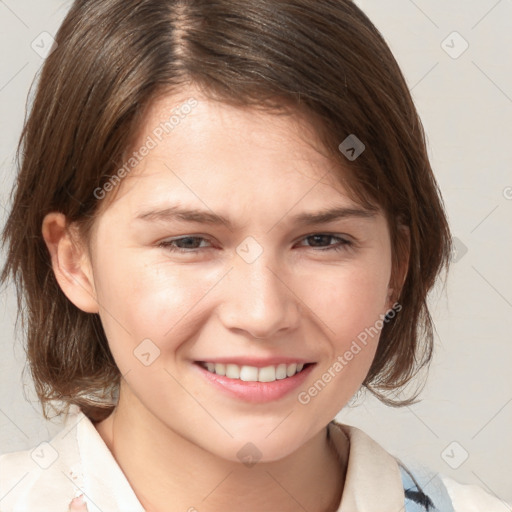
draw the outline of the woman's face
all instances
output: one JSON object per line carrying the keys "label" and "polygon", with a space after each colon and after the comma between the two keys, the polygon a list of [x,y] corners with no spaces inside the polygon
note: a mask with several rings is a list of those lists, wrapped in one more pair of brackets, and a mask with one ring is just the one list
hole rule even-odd
{"label": "woman's face", "polygon": [[[180,96],[168,96],[153,104],[134,150],[140,163],[121,181],[119,194],[97,219],[90,242],[90,268],[99,312],[112,352],[122,375],[121,400],[128,396],[132,414],[144,414],[211,453],[235,461],[253,449],[262,460],[276,460],[292,453],[326,426],[357,391],[369,370],[378,342],[379,328],[390,305],[391,249],[387,223],[382,213],[368,212],[351,200],[333,175],[333,163],[314,149],[314,133],[294,117],[240,109],[206,99],[192,88]],[[183,105],[191,95],[198,101],[172,130],[162,128],[176,106]]]}

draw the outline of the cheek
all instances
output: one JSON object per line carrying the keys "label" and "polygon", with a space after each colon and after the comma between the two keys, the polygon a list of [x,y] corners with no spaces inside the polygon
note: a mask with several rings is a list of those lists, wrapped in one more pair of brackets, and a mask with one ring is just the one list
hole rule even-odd
{"label": "cheek", "polygon": [[385,265],[365,266],[356,269],[355,265],[345,272],[338,269],[329,276],[325,275],[323,279],[316,278],[315,286],[308,291],[308,305],[320,319],[327,346],[327,349],[316,374],[316,378],[300,391],[298,401],[311,415],[319,418],[334,417],[348,402],[360,387],[366,376],[374,358],[383,323],[382,316],[387,311],[387,286],[390,278]]}
{"label": "cheek", "polygon": [[174,350],[194,327],[198,327],[197,317],[200,313],[203,299],[219,279],[218,272],[205,272],[173,265],[155,253],[155,258],[141,257],[136,252],[127,250],[125,254],[118,252],[115,259],[110,258],[105,254],[102,260],[103,265],[95,274],[99,285],[96,289],[99,303],[101,304],[101,319],[114,356],[123,352],[129,353],[145,339],[150,339],[162,351]]}
{"label": "cheek", "polygon": [[326,334],[336,348],[341,350],[362,332],[376,324],[387,309],[388,286],[390,275],[390,267],[385,261],[380,263],[363,262],[358,265],[337,268],[325,273],[307,276],[303,281],[314,285],[303,286],[302,296],[307,298],[304,302],[320,320],[324,326]]}

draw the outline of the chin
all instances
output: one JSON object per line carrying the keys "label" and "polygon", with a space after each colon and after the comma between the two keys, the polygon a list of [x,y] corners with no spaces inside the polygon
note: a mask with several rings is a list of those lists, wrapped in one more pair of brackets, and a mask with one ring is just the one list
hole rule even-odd
{"label": "chin", "polygon": [[240,442],[235,441],[232,445],[229,450],[224,450],[225,453],[219,455],[231,462],[240,463],[248,467],[252,467],[256,464],[271,463],[284,459],[292,454],[301,447],[300,443],[295,443],[289,438],[284,442],[282,438],[275,440],[264,439],[260,440],[250,441],[249,437],[246,441]]}
{"label": "chin", "polygon": [[232,432],[234,438],[229,440],[227,445],[221,450],[219,450],[219,455],[233,462],[239,462],[246,463],[247,460],[260,463],[267,463],[279,461],[289,456],[298,450],[310,440],[304,437],[304,427],[297,431],[290,430],[290,423],[281,420],[266,423],[259,428],[254,428],[241,429],[236,433]]}

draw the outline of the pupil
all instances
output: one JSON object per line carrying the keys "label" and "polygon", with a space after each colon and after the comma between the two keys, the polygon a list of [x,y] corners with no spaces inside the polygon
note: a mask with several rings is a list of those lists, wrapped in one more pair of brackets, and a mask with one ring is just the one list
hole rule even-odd
{"label": "pupil", "polygon": [[[318,242],[319,245],[327,245],[331,237],[329,236],[331,235],[314,235],[310,237],[310,238],[314,240],[313,246],[314,244],[315,246]],[[322,244],[322,240],[324,243]]]}
{"label": "pupil", "polygon": [[192,237],[187,237],[189,238],[184,238],[178,241],[178,243],[185,246],[184,248],[196,248],[197,246],[197,239]]}

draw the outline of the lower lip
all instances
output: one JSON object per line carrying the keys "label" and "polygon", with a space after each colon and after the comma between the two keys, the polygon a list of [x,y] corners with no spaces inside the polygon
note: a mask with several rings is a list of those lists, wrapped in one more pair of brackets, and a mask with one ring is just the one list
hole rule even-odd
{"label": "lower lip", "polygon": [[257,403],[263,403],[278,400],[290,393],[301,385],[311,372],[315,364],[310,364],[300,372],[291,377],[270,382],[248,382],[236,379],[232,379],[212,373],[207,370],[198,364],[195,364],[207,380],[222,391],[231,396],[248,402]]}

